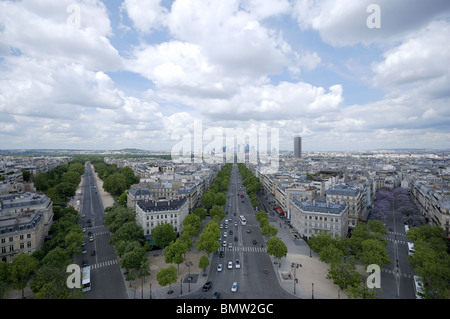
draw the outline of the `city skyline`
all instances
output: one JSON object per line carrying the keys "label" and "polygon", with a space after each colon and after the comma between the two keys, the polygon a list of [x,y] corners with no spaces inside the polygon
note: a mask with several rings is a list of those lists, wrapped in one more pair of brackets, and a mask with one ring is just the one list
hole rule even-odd
{"label": "city skyline", "polygon": [[249,132],[274,129],[279,130],[279,150],[293,151],[293,137],[302,136],[302,151],[358,151],[384,149],[450,149],[450,114],[448,110],[450,95],[450,69],[446,67],[450,58],[450,2],[442,0],[412,4],[408,1],[348,1],[276,0],[260,2],[249,0],[221,1],[117,0],[63,0],[59,1],[1,1],[0,9],[0,149],[56,149],[117,150],[131,148],[154,151],[168,151],[187,134],[194,134],[196,122],[202,122],[202,133],[220,134],[220,130],[231,129]]}

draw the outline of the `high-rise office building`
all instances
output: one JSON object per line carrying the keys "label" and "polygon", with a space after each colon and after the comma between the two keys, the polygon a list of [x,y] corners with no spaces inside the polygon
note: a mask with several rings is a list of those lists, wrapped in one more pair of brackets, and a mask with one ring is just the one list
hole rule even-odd
{"label": "high-rise office building", "polygon": [[301,148],[302,150],[301,144],[302,142],[301,137],[298,136],[294,138],[294,157],[299,158],[301,158]]}

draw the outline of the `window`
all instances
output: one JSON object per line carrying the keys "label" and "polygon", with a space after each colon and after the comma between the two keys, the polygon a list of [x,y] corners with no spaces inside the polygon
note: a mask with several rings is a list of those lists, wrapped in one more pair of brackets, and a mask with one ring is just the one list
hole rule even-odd
{"label": "window", "polygon": [[24,234],[20,235],[20,240],[23,240],[24,239],[24,235],[22,235]]}
{"label": "window", "polygon": [[27,239],[30,239],[31,237],[31,233],[27,234]]}
{"label": "window", "polygon": [[27,248],[30,248],[31,246],[31,242],[29,242],[31,241],[27,242]]}
{"label": "window", "polygon": [[9,242],[13,242],[13,237],[9,237]]}

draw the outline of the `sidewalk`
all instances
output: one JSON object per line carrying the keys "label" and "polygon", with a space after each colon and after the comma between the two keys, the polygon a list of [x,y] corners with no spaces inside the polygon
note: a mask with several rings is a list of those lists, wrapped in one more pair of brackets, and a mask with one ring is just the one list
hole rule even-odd
{"label": "sidewalk", "polygon": [[[202,252],[197,252],[193,249],[186,254],[185,262],[179,265],[178,278],[177,282],[170,286],[160,286],[156,278],[157,273],[162,269],[167,267],[173,265],[178,269],[177,265],[172,264],[166,264],[161,250],[151,251],[148,256],[151,275],[146,277],[144,283],[144,278],[136,278],[136,280],[132,281],[130,287],[130,282],[125,280],[125,275],[123,275],[125,283],[129,299],[168,299],[181,297],[199,289],[206,283],[208,276],[210,267],[208,266],[206,270],[206,276],[203,275],[203,270],[198,267],[200,257],[206,253]],[[185,263],[187,261],[192,262],[192,265],[188,268]],[[188,277],[193,277],[189,284]],[[121,269],[122,273],[123,274],[125,270]],[[142,291],[142,287],[144,287],[144,291]],[[171,289],[172,293],[168,293]]]}
{"label": "sidewalk", "polygon": [[326,278],[328,271],[329,265],[319,260],[319,255],[311,251],[309,247],[303,239],[294,239],[285,220],[276,216],[269,216],[269,223],[277,228],[278,232],[277,236],[284,242],[288,250],[286,257],[282,258],[280,265],[273,264],[275,270],[277,274],[280,285],[288,292],[294,295],[294,268],[291,267],[292,263],[300,265],[295,270],[295,275],[299,282],[295,287],[295,296],[304,299],[339,299],[348,299],[347,293],[339,290],[339,287],[330,280]]}

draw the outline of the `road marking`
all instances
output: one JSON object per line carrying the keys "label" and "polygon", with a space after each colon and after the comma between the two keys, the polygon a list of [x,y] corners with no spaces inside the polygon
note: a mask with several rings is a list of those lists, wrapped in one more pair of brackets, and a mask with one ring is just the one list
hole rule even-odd
{"label": "road marking", "polygon": [[115,260],[110,260],[97,263],[91,266],[91,269],[97,269],[109,266],[114,265],[118,263],[118,259],[113,259]]}

